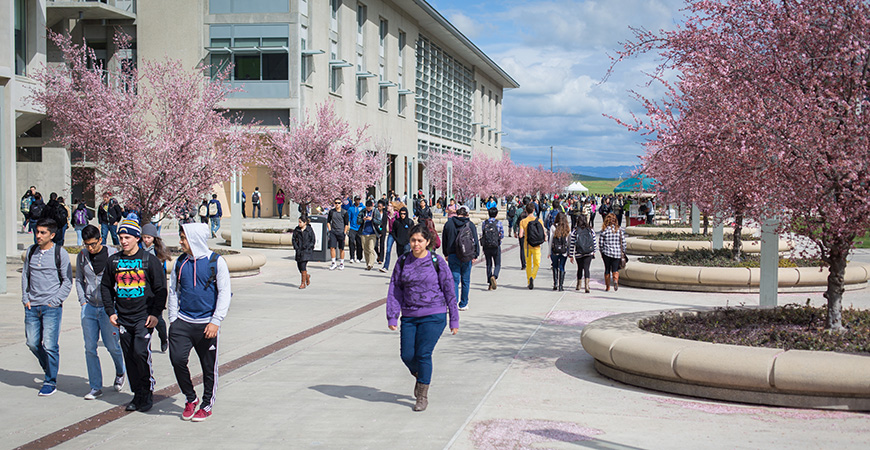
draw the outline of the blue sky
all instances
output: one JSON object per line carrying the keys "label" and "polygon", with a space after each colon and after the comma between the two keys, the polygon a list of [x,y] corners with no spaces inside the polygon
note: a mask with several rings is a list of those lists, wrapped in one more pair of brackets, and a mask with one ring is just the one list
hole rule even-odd
{"label": "blue sky", "polygon": [[644,72],[656,67],[653,57],[620,63],[609,80],[601,84],[610,63],[609,55],[620,47],[618,43],[632,37],[628,26],[643,27],[654,30],[673,27],[684,4],[682,0],[585,0],[497,1],[427,0],[444,16],[520,83],[521,88],[505,91],[503,113],[504,145],[511,148],[513,161],[523,164],[549,166],[550,146],[554,147],[555,165],[603,166],[636,165],[642,151],[642,136],[631,133],[602,113],[629,120],[631,112],[642,112],[639,104],[630,97],[630,89],[656,98],[655,88],[647,87]]}

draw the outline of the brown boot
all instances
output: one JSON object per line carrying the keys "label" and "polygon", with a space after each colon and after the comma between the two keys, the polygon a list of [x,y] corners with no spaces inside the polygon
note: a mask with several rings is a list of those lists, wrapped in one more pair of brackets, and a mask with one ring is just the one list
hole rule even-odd
{"label": "brown boot", "polygon": [[580,290],[582,281],[582,278],[578,277],[577,280],[577,282],[575,290]]}
{"label": "brown boot", "polygon": [[428,393],[429,385],[417,382],[415,389],[416,399],[416,403],[414,407],[414,411],[423,411],[427,408],[428,404]]}
{"label": "brown boot", "polygon": [[[589,284],[589,279],[587,278],[584,279],[585,293],[590,293]],[[578,283],[578,290],[579,288],[579,281]]]}
{"label": "brown boot", "polygon": [[311,284],[310,281],[310,275],[306,270],[305,275],[305,282],[306,286],[309,286]]}
{"label": "brown boot", "polygon": [[614,291],[618,291],[619,286],[618,284],[619,278],[619,274],[618,272],[614,272],[613,275],[613,283]]}
{"label": "brown boot", "polygon": [[605,274],[604,278],[605,278],[606,291],[609,291],[610,289],[610,285],[611,275],[609,274]]}
{"label": "brown boot", "polygon": [[299,285],[299,289],[305,289],[306,285],[306,272],[302,271],[304,272],[301,272],[301,281]]}

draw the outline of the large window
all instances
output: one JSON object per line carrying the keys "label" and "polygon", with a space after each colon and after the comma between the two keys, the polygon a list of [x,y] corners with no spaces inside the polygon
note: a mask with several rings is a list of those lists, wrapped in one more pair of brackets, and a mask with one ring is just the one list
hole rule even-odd
{"label": "large window", "polygon": [[286,0],[209,0],[209,10],[210,14],[252,13],[285,13],[289,12],[289,2]]}
{"label": "large window", "polygon": [[235,65],[231,78],[236,81],[258,81],[289,80],[289,69],[288,38],[262,37],[264,38],[212,38],[210,47],[211,53],[211,62],[213,74],[222,69],[231,62]]}
{"label": "large window", "polygon": [[27,59],[26,38],[27,29],[26,25],[27,19],[26,0],[14,0],[14,39],[15,61],[15,75],[25,75]]}
{"label": "large window", "polygon": [[417,42],[416,117],[419,132],[451,140],[461,144],[470,145],[472,138],[472,98],[475,96],[473,74],[471,70],[424,36],[420,36]]}

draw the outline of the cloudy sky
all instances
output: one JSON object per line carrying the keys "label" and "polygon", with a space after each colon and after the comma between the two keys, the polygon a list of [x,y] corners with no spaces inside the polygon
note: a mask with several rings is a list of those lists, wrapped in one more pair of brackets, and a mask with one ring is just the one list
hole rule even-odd
{"label": "cloudy sky", "polygon": [[620,63],[612,77],[602,84],[610,62],[609,55],[619,48],[619,42],[631,37],[629,26],[653,29],[672,28],[682,14],[683,0],[500,0],[427,0],[514,78],[522,87],[505,92],[503,113],[504,145],[511,148],[513,161],[524,164],[549,166],[549,147],[553,145],[556,165],[612,166],[637,164],[643,138],[626,130],[601,114],[608,114],[624,119],[642,110],[627,91],[636,90],[655,96],[655,92],[645,86],[647,79],[643,73],[654,67],[655,61],[651,58]]}

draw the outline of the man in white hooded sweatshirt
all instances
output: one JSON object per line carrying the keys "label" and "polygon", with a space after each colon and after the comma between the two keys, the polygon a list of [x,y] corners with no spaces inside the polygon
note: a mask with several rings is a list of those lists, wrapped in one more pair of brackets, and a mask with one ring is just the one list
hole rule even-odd
{"label": "man in white hooded sweatshirt", "polygon": [[[210,232],[208,225],[197,223],[183,224],[180,234],[180,245],[184,253],[178,259],[172,269],[168,296],[169,336],[169,355],[180,389],[187,399],[181,419],[197,422],[206,420],[212,413],[218,381],[218,348],[219,328],[229,308],[231,297],[230,275],[225,260],[208,248],[207,243]],[[187,362],[192,348],[196,351],[202,367],[204,391],[200,408],[196,410],[198,403]]]}

